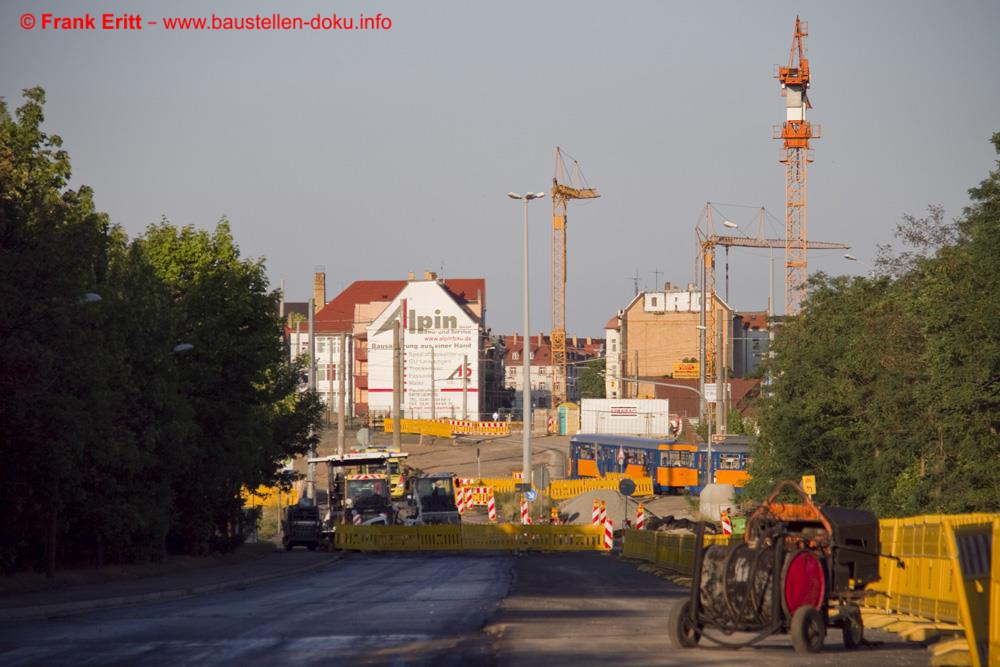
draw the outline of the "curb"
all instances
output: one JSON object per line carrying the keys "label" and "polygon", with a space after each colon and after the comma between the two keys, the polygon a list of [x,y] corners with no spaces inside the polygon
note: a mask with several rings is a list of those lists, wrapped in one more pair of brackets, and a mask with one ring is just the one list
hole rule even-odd
{"label": "curb", "polygon": [[336,553],[320,562],[301,567],[260,576],[220,582],[198,586],[131,595],[46,605],[5,609],[0,609],[0,622],[5,622],[69,616],[92,611],[111,609],[143,603],[173,601],[207,593],[240,588],[264,583],[322,568],[341,559],[344,554]]}

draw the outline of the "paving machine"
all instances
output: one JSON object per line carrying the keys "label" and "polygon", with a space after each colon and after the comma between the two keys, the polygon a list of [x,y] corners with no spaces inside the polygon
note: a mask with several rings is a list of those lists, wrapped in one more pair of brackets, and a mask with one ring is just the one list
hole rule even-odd
{"label": "paving machine", "polygon": [[390,459],[400,460],[406,457],[406,453],[371,449],[361,452],[356,451],[308,459],[309,463],[327,465],[327,508],[323,522],[323,532],[327,538],[332,538],[337,526],[349,523],[357,525],[391,525],[398,522],[398,514],[391,501],[389,463]]}
{"label": "paving machine", "polygon": [[[797,653],[814,653],[822,650],[827,628],[840,628],[845,646],[850,650],[863,643],[863,627],[859,604],[865,594],[865,587],[879,579],[879,532],[877,519],[872,512],[818,505],[794,482],[786,481],[778,485],[767,500],[753,511],[747,522],[743,540],[734,544],[704,546],[705,523],[697,524],[691,597],[674,608],[669,621],[670,642],[677,648],[694,648],[702,638],[728,648],[748,647],[774,634],[789,633]],[[749,638],[737,642],[733,633],[753,633]],[[797,502],[784,502],[789,495],[797,496]]]}

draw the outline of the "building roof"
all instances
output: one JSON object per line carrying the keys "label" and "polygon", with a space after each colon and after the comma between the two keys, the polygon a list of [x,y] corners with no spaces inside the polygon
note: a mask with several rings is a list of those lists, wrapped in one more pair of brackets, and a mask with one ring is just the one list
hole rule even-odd
{"label": "building roof", "polygon": [[753,329],[766,330],[768,329],[768,317],[766,312],[742,312],[737,314],[742,318],[742,324],[743,328],[753,330]]}
{"label": "building roof", "polygon": [[[600,356],[605,344],[605,339],[591,338],[589,344],[586,338],[577,337],[577,345],[572,345],[573,337],[567,336],[567,355],[577,354],[585,358]],[[539,345],[539,335],[530,336],[530,350],[534,353],[534,357],[531,361],[531,365],[552,365],[551,345],[550,336],[541,335],[541,345]],[[505,353],[505,362],[514,365],[521,363],[521,359],[513,360],[512,356],[515,351],[520,355],[524,346],[524,338],[518,335],[516,344],[512,335],[504,335]]]}
{"label": "building roof", "polygon": [[[655,398],[664,398],[670,400],[670,409],[672,413],[690,417],[697,417],[700,409],[700,397],[694,392],[677,388],[660,385],[653,385]],[[761,379],[750,379],[730,378],[732,405],[745,415],[749,412],[751,399],[759,394]],[[640,383],[644,380],[648,381],[663,382],[691,387],[698,390],[699,379],[668,379],[639,377]]]}
{"label": "building roof", "polygon": [[620,318],[616,315],[610,319],[606,324],[604,328],[614,330],[620,330]]}
{"label": "building roof", "polygon": [[[315,319],[315,328],[318,333],[352,333],[356,306],[373,302],[388,302],[393,300],[407,284],[408,280],[361,280],[355,281],[317,312]],[[477,292],[482,295],[484,313],[485,311],[485,278],[473,279],[448,279],[442,282],[445,289],[462,305],[476,300]]]}

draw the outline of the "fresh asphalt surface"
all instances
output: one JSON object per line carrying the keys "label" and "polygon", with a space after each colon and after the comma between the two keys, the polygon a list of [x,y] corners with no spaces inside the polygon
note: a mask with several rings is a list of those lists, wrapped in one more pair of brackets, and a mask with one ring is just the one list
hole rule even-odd
{"label": "fresh asphalt surface", "polygon": [[238,664],[243,665],[307,664],[546,665],[580,664],[611,665],[691,664],[810,665],[928,665],[928,654],[920,645],[903,643],[890,634],[869,633],[884,644],[847,654],[836,631],[829,634],[825,653],[804,658],[794,653],[787,637],[775,637],[759,649],[673,651],[666,637],[667,613],[684,590],[613,557],[595,553],[506,555],[420,554],[351,554],[316,571],[237,590],[204,594],[178,601],[141,605],[47,620],[11,622],[0,627],[0,665],[94,665],[117,664],[168,665]]}

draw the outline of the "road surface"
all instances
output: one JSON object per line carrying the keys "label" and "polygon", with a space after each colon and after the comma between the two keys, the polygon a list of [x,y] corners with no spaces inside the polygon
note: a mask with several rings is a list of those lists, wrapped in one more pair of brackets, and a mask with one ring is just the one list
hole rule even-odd
{"label": "road surface", "polygon": [[352,554],[315,572],[236,590],[206,594],[174,602],[143,605],[47,620],[7,623],[0,627],[0,665],[274,665],[278,664],[473,665],[643,665],[656,664],[839,665],[928,665],[928,653],[919,646],[904,644],[885,634],[874,637],[891,643],[847,654],[832,635],[824,655],[806,658],[796,655],[785,637],[770,640],[765,647],[737,652],[713,650],[673,651],[666,640],[666,617],[671,604],[684,593],[675,585],[637,570],[634,565],[603,554],[453,555],[428,553],[403,555]]}

